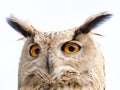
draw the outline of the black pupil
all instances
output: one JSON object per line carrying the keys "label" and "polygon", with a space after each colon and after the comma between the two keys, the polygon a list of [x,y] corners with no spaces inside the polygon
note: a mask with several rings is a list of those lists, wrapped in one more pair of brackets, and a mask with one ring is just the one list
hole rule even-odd
{"label": "black pupil", "polygon": [[36,48],[35,51],[36,54],[39,54],[40,50],[39,48]]}
{"label": "black pupil", "polygon": [[69,49],[70,52],[72,52],[76,49],[72,46],[70,46]]}

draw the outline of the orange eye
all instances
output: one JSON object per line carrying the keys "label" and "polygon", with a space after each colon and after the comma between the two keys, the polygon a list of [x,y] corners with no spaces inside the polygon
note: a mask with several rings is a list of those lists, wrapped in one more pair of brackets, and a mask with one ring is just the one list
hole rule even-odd
{"label": "orange eye", "polygon": [[30,47],[30,51],[29,52],[32,57],[37,57],[38,56],[40,52],[40,48],[38,44],[35,44]]}
{"label": "orange eye", "polygon": [[62,47],[62,49],[65,53],[70,54],[74,54],[78,52],[81,48],[81,46],[74,42],[69,42],[65,43]]}

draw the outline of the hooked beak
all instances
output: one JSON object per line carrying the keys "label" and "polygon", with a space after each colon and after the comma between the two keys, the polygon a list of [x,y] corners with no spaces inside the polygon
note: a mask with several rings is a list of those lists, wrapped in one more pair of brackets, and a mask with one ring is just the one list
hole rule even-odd
{"label": "hooked beak", "polygon": [[50,54],[48,53],[46,57],[46,65],[48,72],[48,74],[51,74],[51,65]]}

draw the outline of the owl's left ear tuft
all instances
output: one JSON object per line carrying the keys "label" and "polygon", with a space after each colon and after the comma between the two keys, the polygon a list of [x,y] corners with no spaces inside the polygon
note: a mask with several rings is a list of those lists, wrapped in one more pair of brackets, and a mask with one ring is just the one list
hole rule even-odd
{"label": "owl's left ear tuft", "polygon": [[95,16],[88,18],[85,23],[76,30],[74,35],[73,38],[73,39],[77,36],[81,34],[88,34],[91,30],[95,28],[108,19],[113,15],[111,14],[109,14],[105,12],[103,12]]}
{"label": "owl's left ear tuft", "polygon": [[19,20],[13,16],[10,16],[10,18],[6,18],[8,24],[18,32],[20,33],[25,37],[29,37],[34,36],[35,32],[35,28],[34,30],[33,26],[29,25],[26,23]]}

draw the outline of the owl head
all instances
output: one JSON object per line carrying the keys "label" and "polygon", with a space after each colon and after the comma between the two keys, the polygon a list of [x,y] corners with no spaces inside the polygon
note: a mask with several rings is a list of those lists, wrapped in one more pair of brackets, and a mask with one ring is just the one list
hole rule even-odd
{"label": "owl head", "polygon": [[19,85],[18,86],[19,90],[103,90],[105,85],[104,80],[104,64],[103,57],[96,42],[91,38],[92,33],[91,31],[105,21],[111,17],[111,14],[108,14],[104,12],[89,18],[82,25],[78,27],[63,31],[55,32],[44,32],[36,30],[33,26],[21,21],[14,17],[7,18],[7,20],[8,24],[25,37],[26,39],[21,56],[19,66],[19,70],[18,81]]}

